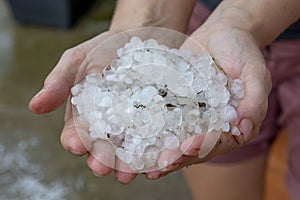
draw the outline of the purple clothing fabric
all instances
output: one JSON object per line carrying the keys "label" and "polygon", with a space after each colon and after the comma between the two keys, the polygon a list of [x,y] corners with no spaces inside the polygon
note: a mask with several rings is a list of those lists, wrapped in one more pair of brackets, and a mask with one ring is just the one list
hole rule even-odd
{"label": "purple clothing fabric", "polygon": [[[300,40],[279,40],[281,41],[276,41],[267,47],[263,52],[266,60],[267,65],[271,73],[273,86],[269,98],[269,105],[267,115],[262,125],[260,133],[257,137],[242,147],[228,154],[215,157],[211,162],[220,163],[226,163],[242,161],[268,152],[273,141],[277,134],[279,129],[285,127],[288,131],[289,140],[288,147],[288,165],[287,184],[291,199],[294,200],[299,199],[300,195]],[[210,11],[198,2],[195,8],[190,24],[189,34],[202,24],[209,15]]]}

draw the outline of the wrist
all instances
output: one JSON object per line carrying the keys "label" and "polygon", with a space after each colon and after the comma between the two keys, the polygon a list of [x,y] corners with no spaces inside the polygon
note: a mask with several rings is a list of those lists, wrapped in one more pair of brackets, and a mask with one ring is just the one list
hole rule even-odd
{"label": "wrist", "polygon": [[[148,8],[152,5],[149,5],[149,7],[142,7],[138,9],[133,5],[129,5],[125,2],[121,0],[119,0],[113,17],[111,23],[110,27],[110,31],[116,32],[120,32],[129,29],[148,26],[154,26],[153,24],[157,23],[156,22],[152,13],[151,8]],[[128,3],[132,2],[133,1],[128,1]]]}
{"label": "wrist", "polygon": [[282,32],[291,24],[299,18],[300,14],[297,9],[299,8],[300,4],[300,0],[254,0],[248,3],[243,2],[245,1],[233,0],[226,0],[221,3],[208,19],[206,23],[210,24],[210,26],[220,26],[225,28],[229,27],[241,30],[250,34],[251,34],[258,46],[262,48],[269,44]]}
{"label": "wrist", "polygon": [[185,1],[179,0],[123,0],[118,0],[113,19],[111,23],[110,30],[114,32],[118,32],[123,31],[129,29],[141,27],[156,27],[169,28],[180,32],[185,33],[188,27],[189,21],[195,4],[195,0],[187,0]]}
{"label": "wrist", "polygon": [[226,32],[230,31],[232,32],[237,31],[241,31],[247,34],[252,37],[257,46],[262,47],[263,45],[260,39],[260,35],[258,35],[259,31],[258,31],[260,26],[256,19],[244,8],[239,6],[232,3],[228,3],[227,1],[223,1],[202,26],[203,27],[199,28],[208,34],[215,32]]}

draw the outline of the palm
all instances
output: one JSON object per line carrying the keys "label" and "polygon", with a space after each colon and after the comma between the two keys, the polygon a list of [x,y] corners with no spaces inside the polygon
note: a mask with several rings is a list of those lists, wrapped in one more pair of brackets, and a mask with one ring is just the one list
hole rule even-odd
{"label": "palm", "polygon": [[[229,29],[231,30],[216,30],[212,32],[204,31],[200,27],[191,37],[202,45],[208,53],[214,57],[219,65],[223,68],[227,75],[232,78],[238,78],[244,81],[245,87],[245,96],[239,105],[237,110],[239,119],[235,122],[241,131],[241,135],[237,137],[227,133],[212,136],[208,135],[195,137],[184,142],[181,146],[181,150],[165,152],[161,155],[160,160],[162,162],[166,160],[171,164],[162,172],[153,172],[148,174],[148,176],[157,177],[179,169],[185,166],[206,161],[217,155],[228,152],[240,146],[255,136],[258,132],[265,115],[267,108],[267,101],[269,92],[271,87],[271,83],[268,70],[266,68],[264,60],[259,48],[255,45],[255,41],[246,33],[239,30]],[[182,48],[193,49],[193,45],[188,41],[183,44]]]}

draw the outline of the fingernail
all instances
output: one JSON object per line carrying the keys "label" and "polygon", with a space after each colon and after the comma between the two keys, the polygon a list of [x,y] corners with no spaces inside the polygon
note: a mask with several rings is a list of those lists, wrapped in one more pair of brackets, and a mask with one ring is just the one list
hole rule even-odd
{"label": "fingernail", "polygon": [[93,175],[97,177],[103,177],[103,175],[96,174],[96,173],[92,171]]}
{"label": "fingernail", "polygon": [[45,88],[41,89],[33,98],[33,99],[37,98],[42,95],[42,94],[45,90]]}
{"label": "fingernail", "polygon": [[243,119],[240,124],[239,128],[242,133],[243,133],[244,139],[245,140],[247,141],[251,136],[251,135],[253,128],[253,124],[250,120],[246,118],[247,119]]}
{"label": "fingernail", "polygon": [[150,174],[152,175],[147,175],[146,178],[151,179],[153,180],[158,179],[163,175],[161,174]]}
{"label": "fingernail", "polygon": [[83,153],[79,151],[72,149],[74,148],[69,148],[69,150],[72,154],[77,155],[82,155]]}

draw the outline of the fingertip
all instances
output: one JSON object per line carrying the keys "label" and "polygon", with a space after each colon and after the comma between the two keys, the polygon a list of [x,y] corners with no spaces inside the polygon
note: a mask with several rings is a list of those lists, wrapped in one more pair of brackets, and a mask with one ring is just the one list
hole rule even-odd
{"label": "fingertip", "polygon": [[163,152],[160,156],[158,160],[158,165],[160,168],[160,170],[165,170],[167,168],[171,165],[183,155],[183,152],[179,149],[176,149],[172,150],[167,150]]}
{"label": "fingertip", "polygon": [[75,155],[79,155],[78,156],[86,154],[88,151],[89,150],[86,145],[84,145],[82,141],[81,141],[79,137],[73,136],[69,138],[69,146],[68,150]]}
{"label": "fingertip", "polygon": [[67,82],[61,79],[56,79],[58,80],[53,80],[52,82],[45,85],[43,89],[36,94],[31,100],[29,104],[29,109],[33,112],[37,114],[42,114],[50,112],[55,110],[61,106],[65,101],[69,95],[70,94],[70,90],[69,86]]}
{"label": "fingertip", "polygon": [[132,173],[124,172],[117,170],[115,170],[115,174],[118,180],[121,184],[128,184],[134,180],[137,176],[139,174],[135,173]]}
{"label": "fingertip", "polygon": [[184,155],[191,156],[196,156],[198,155],[205,136],[200,135],[196,135],[196,136],[191,137],[187,139],[181,144],[180,148]]}
{"label": "fingertip", "polygon": [[61,142],[65,149],[75,155],[80,156],[85,154],[91,149],[92,145],[92,143],[89,137],[88,133],[85,132],[79,128],[77,130],[73,125],[67,124],[66,124],[63,130],[60,138]]}
{"label": "fingertip", "polygon": [[67,137],[67,142],[65,139],[61,139],[61,142],[65,149],[75,155],[80,156],[85,154],[89,151],[88,150],[82,143],[76,136],[72,135],[68,138]]}
{"label": "fingertip", "polygon": [[115,159],[114,150],[111,143],[108,143],[110,142],[99,139],[95,141],[94,141],[91,148],[90,153],[96,160],[106,166],[110,166],[108,167],[113,168],[115,167]]}
{"label": "fingertip", "polygon": [[244,141],[247,141],[252,138],[253,126],[254,128],[253,124],[250,119],[246,118],[241,120],[239,128],[243,135]]}
{"label": "fingertip", "polygon": [[112,168],[108,166],[105,165],[99,161],[92,155],[91,154],[88,156],[87,163],[89,167],[92,171],[95,176],[105,176],[111,173],[112,172]]}
{"label": "fingertip", "polygon": [[127,184],[131,182],[136,178],[137,174],[138,173],[129,166],[129,165],[118,158],[116,160],[116,166],[115,171],[114,171],[118,181],[123,184]]}
{"label": "fingertip", "polygon": [[31,99],[33,100],[38,98],[45,92],[45,88],[42,88],[39,92],[35,94],[35,96]]}
{"label": "fingertip", "polygon": [[146,178],[151,180],[155,180],[160,178],[164,175],[159,171],[153,171],[146,173]]}
{"label": "fingertip", "polygon": [[37,93],[35,95],[30,101],[28,106],[29,110],[33,112],[33,113],[40,114],[41,114],[41,112],[39,106],[39,99],[43,94],[45,92],[45,88],[42,89]]}
{"label": "fingertip", "polygon": [[219,141],[222,134],[222,131],[213,131],[204,135],[206,136],[204,138],[203,136],[203,141],[199,151],[198,158],[202,159],[200,160],[205,160],[209,155],[215,147],[218,142]]}

